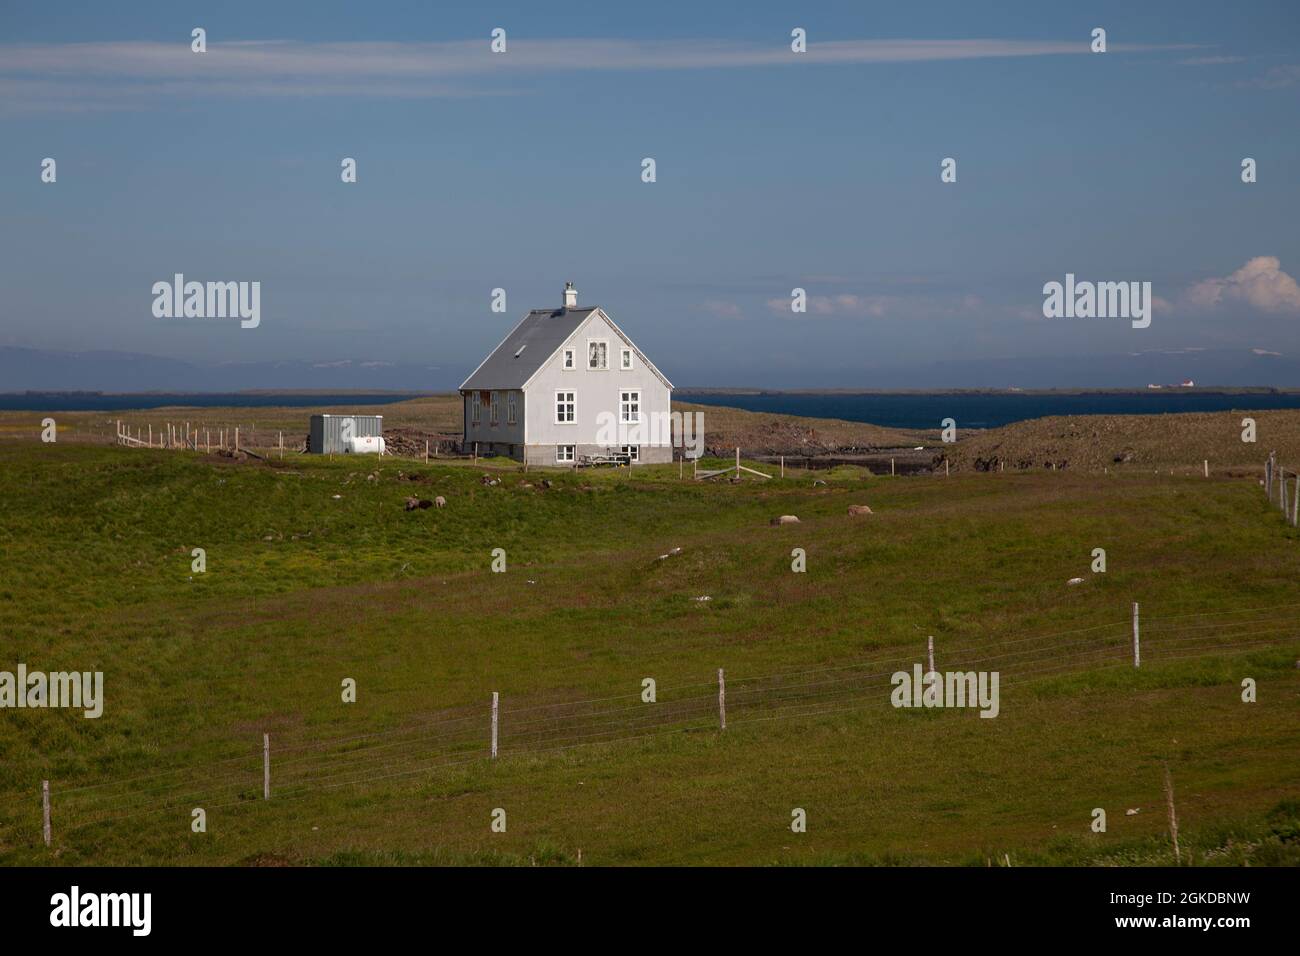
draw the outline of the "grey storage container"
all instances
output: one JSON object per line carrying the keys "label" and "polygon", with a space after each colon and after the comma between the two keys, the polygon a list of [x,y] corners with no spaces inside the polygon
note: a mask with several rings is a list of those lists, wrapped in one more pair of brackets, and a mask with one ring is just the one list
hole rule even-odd
{"label": "grey storage container", "polygon": [[347,452],[346,440],[349,435],[358,437],[373,436],[383,436],[382,416],[372,415],[350,415],[323,414],[310,416],[309,452],[321,454],[342,454]]}

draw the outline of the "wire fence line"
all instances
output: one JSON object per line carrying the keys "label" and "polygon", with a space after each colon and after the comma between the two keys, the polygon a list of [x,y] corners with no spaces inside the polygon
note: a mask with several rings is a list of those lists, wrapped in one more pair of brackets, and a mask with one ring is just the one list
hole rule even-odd
{"label": "wire fence line", "polygon": [[[1265,463],[1265,488],[1270,504],[1276,503],[1282,513],[1285,522],[1300,528],[1300,473],[1289,471],[1278,462],[1276,451],[1272,451]],[[1288,486],[1292,491],[1288,495]]]}
{"label": "wire fence line", "polygon": [[[65,787],[53,780],[43,807],[35,787],[9,788],[0,798],[0,843],[32,843],[51,811],[62,834],[139,817],[226,809],[258,802],[269,786],[272,799],[291,799],[348,787],[435,773],[496,759],[546,755],[601,743],[630,742],[776,720],[795,720],[888,706],[895,673],[931,669],[925,648],[892,647],[869,659],[845,664],[729,678],[658,689],[651,703],[639,692],[502,709],[495,717],[491,752],[488,745],[489,717],[486,706],[457,708],[404,727],[330,738],[276,737],[268,752],[258,747],[197,766],[174,766],[148,773]],[[1138,665],[1157,664],[1283,646],[1300,641],[1300,618],[1274,614],[1297,607],[1300,603],[1152,619],[1121,621],[998,642],[938,642],[932,668],[939,672],[998,671],[1002,688],[1047,679]]]}

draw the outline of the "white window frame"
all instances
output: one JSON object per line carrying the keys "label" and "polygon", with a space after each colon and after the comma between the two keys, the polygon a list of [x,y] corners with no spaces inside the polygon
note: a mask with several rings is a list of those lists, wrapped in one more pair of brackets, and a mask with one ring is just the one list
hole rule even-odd
{"label": "white window frame", "polygon": [[[599,370],[607,370],[610,368],[609,361],[609,341],[605,338],[589,338],[587,341],[587,369],[592,371]],[[592,366],[591,361],[592,345],[597,344],[603,345],[604,364],[599,366]]]}
{"label": "white window frame", "polygon": [[639,445],[627,445],[621,447],[621,453],[627,455],[630,463],[639,463]]}
{"label": "white window frame", "polygon": [[[576,391],[570,390],[555,390],[554,424],[561,425],[576,425]],[[561,418],[561,403],[568,406],[569,419]],[[561,396],[568,396],[568,399],[561,399]]]}
{"label": "white window frame", "polygon": [[493,389],[490,393],[489,424],[495,426],[499,423],[500,392]]}
{"label": "white window frame", "polygon": [[571,463],[575,461],[576,446],[572,445],[556,445],[556,464]]}
{"label": "white window frame", "polygon": [[507,397],[507,424],[512,425],[517,424],[517,391],[509,390]]}
{"label": "white window frame", "polygon": [[562,353],[562,370],[576,370],[576,347],[565,347]]}
{"label": "white window frame", "polygon": [[633,349],[625,347],[620,350],[620,370],[629,370],[633,369]]}
{"label": "white window frame", "polygon": [[478,425],[481,420],[481,410],[480,393],[477,389],[472,391],[471,396],[471,424]]}
{"label": "white window frame", "polygon": [[[639,424],[641,420],[642,393],[640,389],[620,389],[619,418],[620,424]],[[629,417],[634,406],[635,410],[635,417]]]}

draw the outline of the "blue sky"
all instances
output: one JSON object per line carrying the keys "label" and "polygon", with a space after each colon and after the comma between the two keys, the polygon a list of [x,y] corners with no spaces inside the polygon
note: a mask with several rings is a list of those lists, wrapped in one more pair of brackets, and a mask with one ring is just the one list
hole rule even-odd
{"label": "blue sky", "polygon": [[[564,279],[576,281],[583,304],[602,304],[679,385],[871,386],[871,368],[958,360],[1055,357],[1201,347],[1300,354],[1300,123],[1300,6],[1293,3],[1096,3],[590,4],[226,3],[61,4],[8,2],[0,12],[0,345],[66,350],[115,349],[200,361],[353,360],[427,362],[456,376],[472,369],[527,308],[557,304]],[[1150,280],[1158,300],[1150,329],[1105,319],[1043,319],[1041,286],[1070,272],[1093,281]],[[154,318],[150,287],[180,271],[193,280],[260,280],[262,324]],[[806,288],[814,306],[802,316],[787,307],[792,287]],[[791,28],[807,29],[809,54],[790,53]],[[190,30],[207,29],[209,53],[190,53]],[[1090,30],[1105,27],[1109,52],[1089,53]],[[342,157],[357,158],[358,183],[340,182]],[[1241,158],[1257,159],[1259,182],[1241,183]],[[507,289],[508,313],[489,311],[492,288]],[[507,53],[487,50],[492,28],[507,30]],[[939,182],[942,158],[957,159],[957,183]],[[57,159],[58,183],[40,182],[40,161]],[[641,182],[642,158],[656,159],[657,183]]]}

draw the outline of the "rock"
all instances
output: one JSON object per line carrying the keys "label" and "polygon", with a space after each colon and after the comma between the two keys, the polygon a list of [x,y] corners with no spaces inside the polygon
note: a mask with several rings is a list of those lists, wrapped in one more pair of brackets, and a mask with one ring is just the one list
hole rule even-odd
{"label": "rock", "polygon": [[855,504],[849,506],[847,512],[849,516],[856,516],[873,514],[872,508],[864,504]]}
{"label": "rock", "polygon": [[1140,808],[1132,808],[1126,810],[1126,816],[1132,816],[1136,815],[1140,812]]}
{"label": "rock", "polygon": [[1075,577],[1067,580],[1067,585],[1074,586],[1083,583],[1084,579],[1081,577]]}
{"label": "rock", "polygon": [[407,497],[405,503],[405,510],[410,511],[420,509],[426,509],[432,506],[433,502],[426,499],[421,499],[414,497]]}
{"label": "rock", "polygon": [[434,500],[435,503],[438,508],[443,508],[446,504],[446,499],[442,496],[436,496]]}
{"label": "rock", "polygon": [[799,518],[794,515],[782,515],[772,519],[771,520],[770,525],[775,526],[799,523]]}

